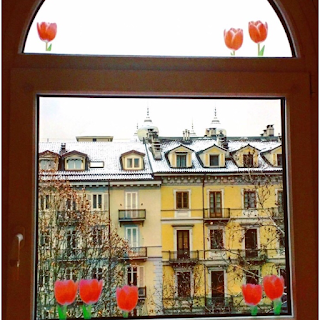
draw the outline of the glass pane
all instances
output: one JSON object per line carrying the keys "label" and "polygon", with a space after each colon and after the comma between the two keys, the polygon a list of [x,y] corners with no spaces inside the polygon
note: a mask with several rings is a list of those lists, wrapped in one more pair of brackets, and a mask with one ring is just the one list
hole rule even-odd
{"label": "glass pane", "polygon": [[[265,276],[275,275],[290,278],[287,215],[287,194],[283,167],[279,166],[278,155],[285,155],[281,114],[285,114],[285,102],[279,99],[113,98],[41,97],[39,101],[39,154],[49,151],[58,156],[58,162],[63,161],[63,152],[79,152],[86,161],[99,161],[104,163],[103,167],[92,167],[84,163],[83,171],[39,171],[37,288],[36,311],[38,320],[47,317],[57,320],[59,305],[54,294],[54,282],[70,279],[78,282],[84,279],[100,279],[104,282],[101,297],[92,306],[92,316],[111,318],[123,316],[116,299],[116,288],[131,283],[139,288],[139,299],[131,315],[151,317],[160,316],[182,317],[186,316],[229,315],[233,318],[251,312],[242,294],[242,286],[248,283],[262,284]],[[122,167],[129,153],[137,153],[145,163],[143,169],[133,170]],[[84,302],[78,292],[74,302],[67,306],[69,317],[82,317]],[[279,299],[282,304],[281,314],[290,314],[290,285],[288,280]],[[170,165],[172,160],[176,161],[177,153],[187,150],[191,160],[191,166],[182,168]],[[272,302],[263,298],[258,305],[258,314],[272,316]],[[243,157],[250,153],[257,166],[243,167]],[[219,153],[219,166],[210,166],[210,155]],[[100,137],[101,141],[93,141],[93,137]],[[91,210],[103,206],[105,210]],[[129,209],[136,209],[134,215]]]}
{"label": "glass pane", "polygon": [[[289,57],[293,56],[288,38],[279,18],[274,10],[267,0],[222,0],[218,1],[206,0],[158,0],[154,1],[146,0],[121,0],[113,1],[97,0],[93,1],[85,0],[45,0],[31,24],[25,44],[24,53],[84,54],[91,55],[171,56],[210,57],[242,57]],[[40,27],[43,42],[38,35],[37,23]],[[53,24],[40,26],[42,22]],[[254,22],[250,27],[249,34],[249,22]],[[255,24],[259,21],[264,25]]]}

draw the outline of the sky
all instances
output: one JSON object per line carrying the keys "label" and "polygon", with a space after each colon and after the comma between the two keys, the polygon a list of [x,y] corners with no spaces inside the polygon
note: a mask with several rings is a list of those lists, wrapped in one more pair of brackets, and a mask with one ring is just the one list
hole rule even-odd
{"label": "sky", "polygon": [[158,127],[160,136],[182,136],[183,130],[193,128],[197,136],[204,136],[205,129],[209,127],[216,113],[222,128],[227,131],[227,136],[259,136],[269,123],[274,125],[275,135],[281,134],[280,100],[232,99],[201,99],[121,98],[45,97],[39,97],[39,137],[41,142],[50,141],[76,141],[76,136],[113,136],[115,140],[131,140],[136,130],[143,124],[149,108],[149,115],[154,125]]}
{"label": "sky", "polygon": [[[31,24],[24,49],[24,53],[45,53],[45,43],[39,39],[36,26],[38,22],[57,22],[57,35],[53,41],[51,54],[151,55],[164,56],[195,56],[204,57],[225,56],[230,57],[230,50],[225,45],[223,35],[225,29],[242,28],[244,33],[244,41],[242,47],[236,52],[236,56],[257,56],[257,44],[250,39],[248,31],[248,22],[260,20],[268,23],[268,37],[263,43],[265,56],[291,57],[290,46],[285,32],[277,15],[267,0],[104,0],[45,0]],[[148,108],[153,122],[159,129],[161,136],[181,136],[184,129],[192,129],[192,124],[197,135],[202,136],[213,118],[215,107],[222,127],[226,129],[229,136],[245,136],[260,135],[267,124],[274,124],[276,136],[280,133],[280,100],[248,100],[176,99],[56,98],[42,97],[40,101],[40,141],[74,140],[78,135],[111,135],[118,139],[131,138],[138,126],[142,125]]]}
{"label": "sky", "polygon": [[32,23],[28,35],[24,53],[45,53],[45,43],[39,40],[36,24],[40,22],[57,22],[57,36],[52,42],[52,53],[79,54],[120,55],[192,56],[230,56],[230,50],[225,46],[223,34],[225,29],[236,28],[243,28],[244,38],[242,47],[236,52],[236,56],[257,56],[257,44],[250,39],[248,31],[248,21],[261,21],[268,24],[268,37],[263,43],[265,47],[265,56],[274,57],[291,57],[290,47],[286,34],[278,17],[267,0],[112,0],[45,0]]}

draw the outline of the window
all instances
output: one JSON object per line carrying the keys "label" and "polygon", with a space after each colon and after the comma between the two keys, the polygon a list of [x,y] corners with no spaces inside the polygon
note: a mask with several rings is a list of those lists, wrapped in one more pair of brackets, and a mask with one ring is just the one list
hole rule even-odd
{"label": "window", "polygon": [[47,159],[44,159],[40,160],[40,170],[51,170],[55,169],[55,161],[53,160]]}
{"label": "window", "polygon": [[210,216],[211,218],[222,217],[221,198],[221,192],[219,191],[209,192],[209,208]]}
{"label": "window", "polygon": [[177,291],[178,297],[183,298],[185,298],[190,297],[191,291],[191,273],[189,272],[178,272],[177,275]]}
{"label": "window", "polygon": [[283,190],[278,190],[277,193],[277,199],[276,203],[278,210],[279,213],[283,213],[284,208],[283,207]]}
{"label": "window", "polygon": [[210,166],[215,166],[213,167],[219,166],[219,155],[210,155]]}
{"label": "window", "polygon": [[246,274],[246,284],[259,284],[259,270],[248,270]]}
{"label": "window", "polygon": [[133,159],[132,158],[128,158],[127,161],[127,168],[132,168],[133,166]]}
{"label": "window", "polygon": [[67,168],[65,169],[70,170],[81,170],[82,168],[82,162],[84,162],[80,159],[68,159],[67,162]]}
{"label": "window", "polygon": [[253,154],[249,154],[251,153],[247,154],[244,154],[243,157],[243,163],[244,167],[248,167],[249,168],[253,167]]}
{"label": "window", "polygon": [[176,192],[176,209],[188,209],[189,207],[189,192]]}
{"label": "window", "polygon": [[210,230],[210,249],[222,249],[224,248],[223,237],[223,230],[221,229],[214,229]]}
{"label": "window", "polygon": [[126,227],[126,240],[128,241],[129,245],[131,248],[135,248],[139,247],[139,231],[138,227]]}
{"label": "window", "polygon": [[78,244],[77,235],[76,231],[72,230],[67,230],[66,235],[66,245],[67,253],[74,254],[76,253],[76,251]]}
{"label": "window", "polygon": [[277,166],[282,166],[282,154],[277,154]]}
{"label": "window", "polygon": [[140,159],[138,158],[134,158],[134,168],[139,168],[140,166]]}
{"label": "window", "polygon": [[[211,294],[212,298],[224,298],[225,293],[224,290],[224,271],[211,271]],[[220,299],[216,299],[214,300],[218,300]]]}
{"label": "window", "polygon": [[77,275],[75,271],[71,268],[66,268],[65,270],[65,274],[63,278],[67,279],[65,280],[70,280],[77,281]]}
{"label": "window", "polygon": [[255,209],[256,207],[256,192],[254,191],[244,191],[244,208],[247,209]]}
{"label": "window", "polygon": [[[170,84],[172,83],[170,90],[173,94],[181,94],[181,92],[188,94],[205,94],[208,92],[221,92],[224,96],[234,92],[236,86],[238,95],[244,94],[255,95],[264,95],[268,96],[274,93],[284,96],[289,96],[290,100],[290,112],[288,124],[292,140],[292,167],[289,171],[292,169],[292,186],[295,194],[298,194],[298,190],[295,189],[297,185],[301,186],[303,182],[307,183],[305,189],[310,190],[310,196],[307,190],[304,199],[304,207],[307,212],[314,212],[314,200],[311,198],[316,198],[312,192],[307,186],[313,184],[313,179],[310,171],[306,171],[305,175],[297,174],[296,169],[300,165],[294,159],[297,155],[297,145],[303,146],[303,141],[293,133],[299,128],[296,124],[296,117],[305,124],[308,129],[305,138],[308,141],[313,141],[309,129],[317,126],[311,126],[312,123],[309,118],[313,120],[309,98],[314,95],[313,91],[318,89],[303,85],[306,81],[303,72],[300,71],[303,70],[308,74],[309,69],[311,73],[310,81],[312,84],[312,75],[311,68],[314,68],[314,64],[309,64],[310,60],[310,52],[313,52],[311,40],[314,35],[310,32],[311,36],[305,37],[298,37],[300,42],[294,42],[300,52],[297,54],[303,58],[293,59],[296,61],[276,60],[269,61],[267,60],[254,62],[241,60],[237,61],[229,59],[225,59],[216,64],[215,59],[210,59],[210,69],[207,70],[208,63],[205,60],[201,61],[201,68],[195,67],[196,63],[193,63],[193,59],[187,61],[189,65],[188,69],[175,62],[170,61],[166,62],[167,68],[171,68],[169,73],[165,70],[157,71],[164,65],[157,61],[155,65],[147,61],[147,68],[144,69],[143,73],[139,71],[143,66],[139,61],[132,60],[135,66],[134,76],[137,81],[132,83],[134,87],[127,86],[126,71],[122,70],[121,73],[125,74],[124,78],[120,77],[115,85],[113,82],[114,77],[110,71],[102,70],[106,72],[100,72],[99,67],[99,60],[94,60],[90,57],[84,62],[81,57],[78,60],[82,62],[82,67],[75,56],[70,59],[68,57],[62,57],[66,58],[62,64],[56,57],[47,56],[25,55],[23,60],[19,60],[19,64],[14,64],[18,55],[18,50],[14,49],[16,52],[11,51],[7,45],[4,52],[8,49],[8,55],[4,57],[9,64],[4,63],[8,72],[12,77],[12,95],[12,106],[17,106],[11,108],[5,116],[4,123],[9,123],[9,113],[14,118],[18,120],[16,124],[11,125],[11,120],[8,129],[12,130],[10,136],[11,150],[17,149],[17,151],[10,151],[10,165],[16,169],[18,165],[22,172],[20,183],[23,185],[25,190],[32,189],[33,178],[31,165],[34,154],[32,138],[32,124],[34,120],[31,116],[29,109],[35,111],[32,105],[36,97],[30,93],[22,92],[25,84],[33,88],[32,92],[48,92],[57,90],[57,92],[73,92],[77,94],[90,93],[90,94],[116,92],[120,94],[130,94],[131,90],[135,90],[138,94],[143,92],[142,88],[146,88],[145,84],[140,75],[144,73],[148,76],[144,78],[150,80],[154,79],[147,69],[152,67],[152,72],[159,78],[152,87],[156,93],[162,92],[166,92],[164,85],[158,84],[163,80],[160,73],[163,73],[163,77],[168,79]],[[10,191],[8,200],[10,207],[4,229],[9,225],[16,225],[16,220],[21,218],[26,227],[28,234],[32,235],[32,225],[29,220],[34,211],[31,203],[32,195],[27,194],[23,194],[22,189],[19,185],[15,185],[14,181],[18,181],[17,176],[21,172],[14,173],[14,170],[8,167],[11,179],[10,184]],[[290,215],[290,217],[294,216],[294,221],[296,218],[299,223],[294,222],[294,234],[298,236],[295,240],[296,247],[294,253],[298,255],[295,261],[297,264],[294,269],[298,271],[294,278],[297,279],[297,292],[301,291],[299,287],[299,283],[306,281],[308,287],[308,279],[302,281],[303,276],[299,262],[303,260],[306,261],[304,258],[312,259],[310,253],[314,247],[313,243],[308,236],[306,239],[307,244],[300,240],[304,240],[304,235],[309,234],[309,230],[313,228],[314,218],[310,216],[310,222],[303,221],[303,213],[295,212],[295,208],[302,208],[301,202],[294,197],[292,207],[295,215]],[[296,9],[298,2],[294,0],[290,3],[296,4],[290,8],[290,22],[296,28],[292,34],[302,35],[308,34],[305,20],[301,12],[301,16]],[[23,283],[25,284],[26,290],[31,291],[32,273],[31,261],[27,254],[21,256],[21,265],[29,266],[25,270],[21,270],[20,275]],[[16,21],[15,28],[9,28],[14,25],[11,23],[9,17],[8,28],[14,33],[10,37],[10,47],[15,48],[19,48],[18,41],[17,32],[22,30],[21,22]],[[63,77],[65,73],[63,65],[64,63],[69,66],[68,81],[74,83],[74,87],[65,84]],[[191,81],[187,70],[191,70],[190,74],[196,72],[199,77],[198,83],[201,83],[201,89]],[[232,79],[235,75],[235,70],[239,73],[243,70],[247,70],[248,78],[244,74],[242,79],[236,83]],[[21,123],[16,116],[16,109],[23,110],[23,117],[26,125],[22,128],[18,128]],[[304,158],[307,163],[312,163],[312,159],[309,155],[310,147],[307,143],[307,149]],[[25,78],[21,77],[19,82],[18,77],[23,73],[9,68],[19,66],[25,72]],[[313,15],[306,14],[310,12],[311,0],[305,9],[307,13],[305,14],[310,20],[314,21]],[[32,305],[32,295],[25,294],[27,307]],[[18,149],[15,141],[25,141],[25,149]],[[21,316],[22,311],[16,310],[18,318],[22,319],[32,317],[28,314],[27,316]],[[80,79],[87,79],[86,84],[81,83],[74,78],[75,72]],[[28,241],[26,249],[29,249],[25,252],[32,252],[31,244],[35,241]],[[21,154],[22,150],[24,151],[26,161],[22,161],[17,155]],[[315,319],[315,316],[310,316],[310,311],[306,310],[305,318]],[[179,79],[180,70],[184,70],[184,78],[185,82]],[[124,61],[120,59],[119,64],[125,67],[130,59]],[[7,301],[11,301],[14,295],[10,294],[4,296]],[[21,10],[21,21],[29,21]],[[91,82],[92,79],[90,75],[91,72],[95,74],[96,82]],[[15,194],[16,201],[20,203],[15,205],[13,199],[10,194]],[[99,83],[101,82],[110,84],[110,91],[108,86],[103,86]],[[11,236],[7,236],[8,245],[3,247],[9,247]],[[177,79],[171,78],[173,72],[178,75]],[[5,106],[9,105],[9,98],[5,98]],[[202,76],[202,70],[206,70],[206,78]],[[116,62],[115,65],[112,65],[113,70],[118,70]],[[293,92],[289,92],[287,88],[296,88]],[[46,68],[46,65],[54,65],[55,68]],[[18,283],[12,285],[13,290],[20,284]],[[8,85],[5,91],[9,97]],[[287,4],[283,2],[282,11]],[[212,76],[213,73],[217,73],[219,77]],[[48,84],[48,78],[51,78],[50,83],[50,87]],[[303,314],[300,310],[295,314]],[[89,65],[94,66],[95,70],[93,70]],[[20,163],[13,157],[19,158]],[[295,74],[296,71],[299,71],[300,75]],[[5,139],[6,146],[9,139]],[[24,310],[32,308],[22,308],[18,308]],[[303,180],[299,177],[299,175],[303,176]],[[303,38],[307,38],[310,40],[303,40]],[[7,308],[12,311],[14,308]],[[129,80],[133,80],[129,75]],[[55,79],[59,79],[59,84]],[[298,111],[301,106],[302,111]],[[296,225],[300,224],[301,220],[301,227]],[[311,262],[311,272],[313,267]],[[297,18],[302,17],[301,21]],[[248,77],[251,83],[249,85]],[[101,64],[105,63],[104,59]],[[88,67],[85,66],[87,61]],[[255,83],[254,87],[251,82]],[[147,94],[153,93],[148,91]],[[305,117],[302,112],[306,113]],[[85,72],[81,68],[86,69]],[[5,57],[10,56],[10,59]],[[13,136],[14,131],[16,136]],[[10,61],[12,58],[12,64]]]}
{"label": "window", "polygon": [[186,165],[187,161],[187,155],[185,154],[177,154],[176,158],[177,160],[177,167],[184,168],[188,165]]}
{"label": "window", "polygon": [[40,197],[40,210],[46,210],[50,208],[50,195],[44,195]]}
{"label": "window", "polygon": [[103,243],[103,231],[101,227],[93,227],[92,232],[92,238],[94,247],[96,245],[101,246]]}
{"label": "window", "polygon": [[258,246],[258,236],[257,229],[249,229],[245,230],[245,257],[249,259],[252,258],[258,257],[259,253]]}
{"label": "window", "polygon": [[103,205],[102,204],[102,194],[92,194],[92,208],[93,210],[98,209],[102,209]]}
{"label": "window", "polygon": [[92,270],[91,278],[92,277],[94,279],[100,280],[103,279],[103,268],[101,267],[94,267]]}

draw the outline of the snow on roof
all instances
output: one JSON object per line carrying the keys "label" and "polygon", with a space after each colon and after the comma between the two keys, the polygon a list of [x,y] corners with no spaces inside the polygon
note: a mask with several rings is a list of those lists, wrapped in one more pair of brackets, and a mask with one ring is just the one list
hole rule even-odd
{"label": "snow on roof", "polygon": [[[160,142],[161,146],[162,160],[155,160],[152,154],[150,144],[145,144],[140,141],[136,141],[90,142],[66,142],[66,152],[75,151],[88,155],[89,161],[104,161],[104,168],[90,168],[84,171],[60,171],[59,173],[65,178],[71,181],[89,180],[91,181],[95,180],[99,181],[106,180],[110,181],[131,180],[153,180],[153,174],[170,173],[214,173],[221,174],[246,172],[247,168],[238,168],[233,160],[227,158],[225,167],[217,167],[211,168],[203,167],[198,157],[197,153],[218,144],[216,140],[208,138],[199,138],[186,142],[179,140],[166,140],[162,139]],[[181,145],[185,146],[192,151],[192,168],[172,168],[169,163],[165,155]],[[144,170],[123,170],[121,166],[120,156],[132,150],[136,151],[144,155]],[[262,152],[270,151],[282,144],[280,142],[270,141],[250,141],[250,145],[256,148]],[[271,166],[263,157],[259,155],[259,167],[249,169],[258,172],[264,171],[281,172],[282,168]],[[44,142],[39,144],[39,153],[48,150],[60,154],[61,142]],[[232,152],[240,149],[249,144],[248,141],[228,141],[228,152]]]}

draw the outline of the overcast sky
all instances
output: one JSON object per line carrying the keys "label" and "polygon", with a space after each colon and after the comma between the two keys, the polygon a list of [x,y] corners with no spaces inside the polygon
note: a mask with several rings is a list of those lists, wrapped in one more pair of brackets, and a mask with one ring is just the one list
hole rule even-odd
{"label": "overcast sky", "polygon": [[160,136],[182,136],[183,129],[192,129],[192,124],[197,136],[203,136],[206,128],[210,127],[211,122],[214,117],[215,108],[222,128],[226,129],[228,136],[259,136],[268,124],[273,124],[275,129],[275,135],[281,132],[280,100],[222,99],[182,99],[142,98],[59,98],[41,97],[39,109],[40,141],[75,141],[75,136],[87,135],[112,136],[116,139],[128,139],[132,138],[138,126],[142,126],[146,116],[148,107],[150,117],[154,125],[158,127]]}
{"label": "overcast sky", "polygon": [[45,53],[45,44],[39,38],[36,26],[37,22],[57,22],[57,34],[52,43],[52,53],[83,54],[127,55],[208,56],[230,56],[230,50],[225,46],[223,34],[224,29],[241,28],[244,32],[244,41],[242,47],[237,51],[236,56],[257,56],[257,44],[250,39],[248,31],[248,22],[261,20],[268,23],[268,35],[265,41],[265,56],[290,57],[291,53],[290,47],[286,34],[278,17],[267,0],[112,0],[45,0],[31,25],[24,52]]}

